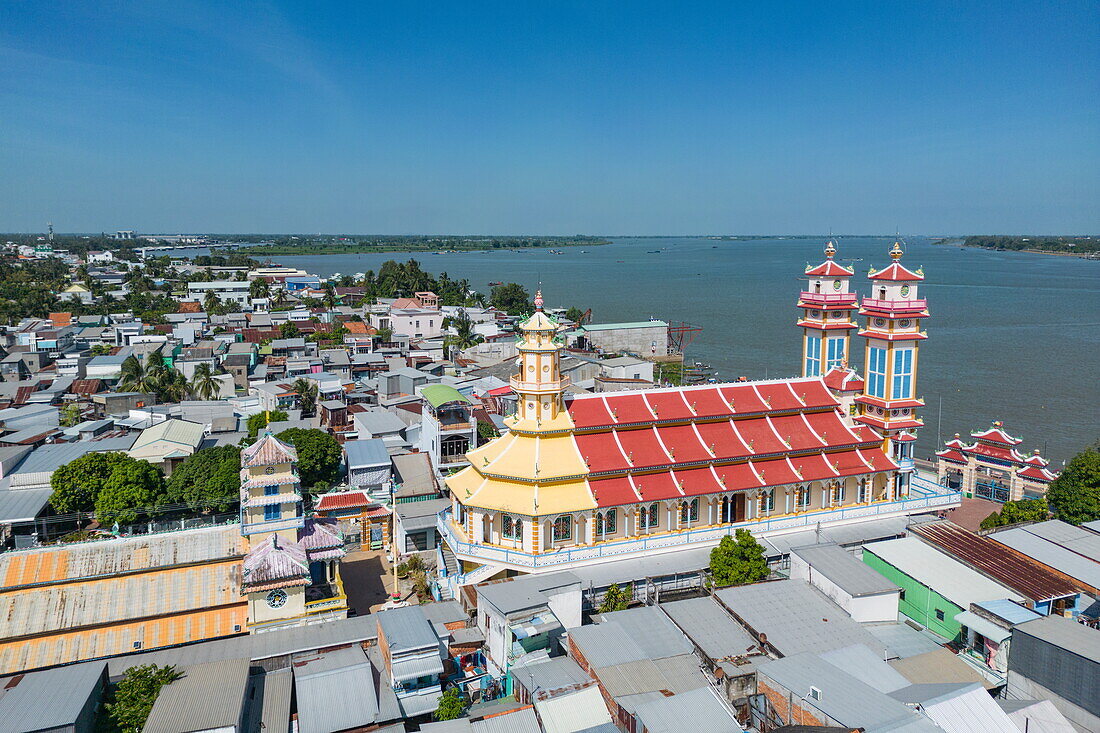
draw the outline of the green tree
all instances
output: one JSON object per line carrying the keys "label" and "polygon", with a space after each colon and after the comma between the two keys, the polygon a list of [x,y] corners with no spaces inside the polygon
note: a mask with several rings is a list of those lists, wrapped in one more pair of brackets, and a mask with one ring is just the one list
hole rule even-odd
{"label": "green tree", "polygon": [[1000,512],[994,512],[983,520],[979,526],[984,530],[1025,522],[1037,522],[1046,520],[1049,515],[1048,505],[1046,499],[1024,499],[1020,500],[1005,502]]}
{"label": "green tree", "polygon": [[574,306],[568,309],[565,314],[565,319],[574,323],[579,323],[584,316],[584,311]]}
{"label": "green tree", "polygon": [[315,381],[299,377],[293,383],[291,388],[298,396],[298,404],[304,414],[312,414],[315,410],[318,397],[318,386]]}
{"label": "green tree", "polygon": [[127,457],[127,461],[121,463],[114,468],[95,500],[96,519],[104,526],[116,523],[125,524],[136,521],[140,515],[148,513],[165,502],[164,479],[159,469],[148,462]]}
{"label": "green tree", "polygon": [[522,285],[515,283],[509,283],[493,287],[490,298],[491,305],[511,315],[521,315],[530,311],[532,307],[530,294]]}
{"label": "green tree", "polygon": [[188,457],[176,467],[166,481],[166,502],[172,504],[186,503],[193,510],[211,510],[223,513],[240,500],[240,447],[226,445],[202,449]]}
{"label": "green tree", "polygon": [[613,583],[607,590],[603,600],[598,609],[601,614],[625,610],[633,599],[632,588],[621,588],[617,583]]}
{"label": "green tree", "polygon": [[289,416],[285,411],[277,410],[265,411],[251,415],[247,420],[248,433],[250,437],[254,437],[258,435],[259,431],[265,427],[271,422],[286,421]]}
{"label": "green tree", "polygon": [[337,440],[327,432],[315,429],[291,428],[280,432],[276,437],[294,446],[298,456],[297,466],[301,483],[305,487],[311,489],[321,484],[330,486],[338,482],[342,449]]}
{"label": "green tree", "polygon": [[755,539],[749,531],[744,529],[737,529],[735,537],[727,535],[722,538],[718,546],[713,549],[710,556],[710,568],[714,584],[718,586],[740,585],[757,582],[766,579],[769,573],[762,546]]}
{"label": "green tree", "polygon": [[465,711],[466,707],[465,701],[456,687],[449,687],[440,697],[437,709],[433,715],[434,720],[439,721],[444,721],[453,720],[461,717]]}
{"label": "green tree", "polygon": [[131,459],[123,453],[115,452],[92,452],[79,457],[55,470],[51,477],[52,494],[49,501],[54,510],[60,514],[93,511],[97,497],[117,466]]}
{"label": "green tree", "polygon": [[105,707],[108,715],[118,729],[125,733],[141,733],[157,697],[164,686],[184,676],[172,665],[162,666],[149,664],[131,667],[124,674],[114,694],[114,702],[107,703]]}
{"label": "green tree", "polygon": [[254,299],[267,298],[270,296],[270,286],[268,281],[260,276],[251,281],[249,287],[250,293],[250,297]]}
{"label": "green tree", "polygon": [[78,424],[82,421],[82,412],[80,404],[76,402],[68,402],[61,409],[59,422],[62,427],[72,427]]}
{"label": "green tree", "polygon": [[131,355],[124,360],[121,367],[118,389],[125,392],[154,392],[157,375],[154,371],[148,368],[148,364],[142,361],[135,356]]}
{"label": "green tree", "polygon": [[288,320],[280,325],[279,329],[281,338],[285,339],[296,338],[302,334],[299,329],[292,321]]}
{"label": "green tree", "polygon": [[455,333],[447,336],[444,344],[451,350],[451,359],[454,355],[452,351],[456,349],[460,351],[471,347],[481,342],[484,338],[474,331],[474,324],[465,309],[460,309],[457,316],[451,319],[449,325],[455,329]]}
{"label": "green tree", "polygon": [[224,315],[227,311],[227,307],[213,290],[208,290],[203,300],[203,311],[209,315]]}
{"label": "green tree", "polygon": [[203,400],[214,400],[218,395],[221,388],[221,381],[216,378],[214,369],[211,365],[205,363],[197,365],[192,380],[189,386],[190,392],[197,398]]}
{"label": "green tree", "polygon": [[1073,525],[1100,519],[1100,441],[1075,456],[1056,479],[1050,485],[1046,497],[1056,517]]}

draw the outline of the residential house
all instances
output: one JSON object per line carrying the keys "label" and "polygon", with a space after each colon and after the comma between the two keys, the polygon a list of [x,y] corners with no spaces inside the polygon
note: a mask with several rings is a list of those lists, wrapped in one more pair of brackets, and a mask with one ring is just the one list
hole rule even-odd
{"label": "residential house", "polygon": [[378,644],[385,662],[390,682],[396,693],[399,704],[405,717],[413,717],[436,711],[442,694],[441,677],[444,670],[439,637],[420,606],[408,606],[403,608],[387,609],[376,614],[378,629]]}
{"label": "residential house", "polygon": [[859,561],[850,553],[832,543],[791,549],[790,560],[790,578],[805,580],[822,592],[843,609],[856,621],[863,623],[890,623],[896,621],[898,614],[898,605],[901,589],[866,564]]}
{"label": "residential house", "polygon": [[1058,616],[1048,616],[1015,626],[1012,631],[1012,652],[1008,661],[1008,682],[1005,696],[1010,700],[1051,700],[1058,711],[1081,730],[1100,731],[1100,632]]}
{"label": "residential house", "polygon": [[564,572],[544,575],[529,575],[477,585],[476,590],[478,625],[486,639],[486,649],[489,661],[499,670],[506,672],[513,662],[527,653],[544,649],[553,650],[558,647],[564,630],[581,626],[581,587],[579,579],[571,573]]}
{"label": "residential house", "polygon": [[367,438],[369,439],[349,440],[344,442],[343,446],[347,471],[347,482],[351,487],[365,491],[375,500],[389,502],[391,476],[391,460],[385,442],[380,438]]}
{"label": "residential house", "polygon": [[223,303],[239,305],[248,305],[250,300],[250,284],[246,281],[228,281],[189,282],[187,287],[189,299],[202,302],[208,293],[212,293]]}
{"label": "residential house", "polygon": [[430,384],[419,389],[425,404],[421,414],[419,447],[421,451],[429,454],[437,467],[441,469],[458,468],[469,464],[465,454],[477,445],[477,423],[473,416],[471,400],[452,386],[441,384]]}
{"label": "residential house", "polygon": [[205,425],[184,420],[170,419],[143,430],[128,452],[129,457],[145,460],[161,467],[166,475],[170,475],[175,466],[199,449],[205,435]]}

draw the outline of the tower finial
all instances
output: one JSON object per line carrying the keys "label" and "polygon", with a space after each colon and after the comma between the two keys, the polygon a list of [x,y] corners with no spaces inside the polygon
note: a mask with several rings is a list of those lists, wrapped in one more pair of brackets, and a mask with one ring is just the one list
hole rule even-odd
{"label": "tower finial", "polygon": [[895,240],[892,248],[889,253],[892,259],[896,262],[900,260],[904,253],[901,246],[900,238]]}
{"label": "tower finial", "polygon": [[534,300],[534,304],[536,311],[542,311],[544,301],[540,287],[536,292]]}
{"label": "tower finial", "polygon": [[824,250],[827,259],[832,260],[837,251],[835,242],[831,237],[826,243]]}

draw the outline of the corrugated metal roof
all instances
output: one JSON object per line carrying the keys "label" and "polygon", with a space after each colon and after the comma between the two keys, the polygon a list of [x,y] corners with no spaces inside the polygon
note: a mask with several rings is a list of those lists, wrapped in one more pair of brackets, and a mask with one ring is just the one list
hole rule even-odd
{"label": "corrugated metal roof", "polygon": [[915,537],[907,537],[866,545],[863,550],[865,558],[868,553],[877,557],[926,586],[933,589],[961,608],[966,609],[974,602],[998,599],[1008,599],[1021,602],[1025,600],[1023,596],[1009,588],[984,576],[952,557]]}
{"label": "corrugated metal roof", "polygon": [[819,573],[852,597],[857,597],[896,592],[900,589],[884,577],[836,544],[826,543],[791,549],[792,554],[804,561],[811,567],[813,572]]}
{"label": "corrugated metal roof", "polygon": [[392,656],[408,651],[418,651],[438,646],[439,640],[431,624],[418,606],[408,606],[403,608],[388,609],[375,614],[379,629],[379,635],[384,636]]}
{"label": "corrugated metal roof", "polygon": [[[806,710],[815,708],[845,727],[860,727],[870,731],[905,723],[920,717],[918,713],[813,654],[799,653],[761,665],[757,676],[765,677],[792,693],[793,697],[803,700],[799,706]],[[811,686],[819,691],[818,699],[811,699]]]}
{"label": "corrugated metal roof", "polygon": [[70,443],[57,443],[40,446],[24,459],[12,474],[52,472],[58,468],[88,453],[94,452],[127,451],[134,444],[135,436],[124,436],[91,441],[78,441]]}
{"label": "corrugated metal roof", "polygon": [[131,666],[142,664],[163,664],[185,665],[230,658],[249,657],[253,660],[262,660],[344,644],[364,641],[376,638],[377,624],[373,614],[329,621],[324,623],[273,630],[258,634],[244,635],[228,639],[214,640],[181,648],[133,654],[110,660],[110,673],[112,677],[120,675]]}
{"label": "corrugated metal roof", "polygon": [[548,592],[575,584],[580,585],[577,576],[571,572],[559,572],[542,575],[535,574],[513,578],[506,581],[476,586],[480,604],[483,599],[505,616],[512,614],[537,608],[547,603]]}
{"label": "corrugated metal roof", "polygon": [[698,647],[711,659],[720,660],[733,656],[745,655],[756,649],[756,643],[742,627],[716,602],[712,598],[704,597],[661,604],[660,607],[687,636]]}
{"label": "corrugated metal roof", "polygon": [[671,697],[663,697],[638,705],[635,716],[644,726],[646,733],[682,733],[685,729],[685,724],[688,720],[692,729],[709,733],[741,733],[743,729],[732,715],[728,707],[718,698],[713,690],[708,687],[688,691]]}
{"label": "corrugated metal roof", "polygon": [[694,647],[684,634],[659,608],[652,606],[645,606],[622,611],[604,614],[601,626],[608,624],[618,624],[632,638],[642,651],[646,658],[657,659],[691,653]]}
{"label": "corrugated metal roof", "polygon": [[313,653],[296,656],[293,663],[293,669],[298,710],[298,733],[325,733],[369,725],[377,721],[379,712],[375,674],[371,664],[361,647],[356,645],[322,653]]}
{"label": "corrugated metal roof", "polygon": [[1043,615],[1009,600],[994,600],[975,603],[974,605],[998,617],[1011,624],[1018,624],[1037,619]]}
{"label": "corrugated metal roof", "polygon": [[195,564],[224,559],[238,559],[244,555],[243,539],[237,526],[196,529],[178,532],[77,543],[11,552],[0,555],[0,588],[8,590],[25,585],[37,585],[71,580],[111,577],[160,568]]}
{"label": "corrugated metal roof", "polygon": [[[1084,535],[1069,542],[1059,542],[1037,533],[1030,531],[1031,525],[1003,530],[986,535],[991,539],[1094,588],[1100,588],[1100,535],[1083,530]],[[1098,546],[1095,550],[1091,547],[1094,544]]]}
{"label": "corrugated metal roof", "polygon": [[573,693],[535,702],[535,707],[541,720],[544,733],[575,733],[605,723],[611,722],[611,718],[598,687],[593,686]]}
{"label": "corrugated metal roof", "polygon": [[930,632],[917,630],[905,623],[890,623],[888,624],[868,624],[863,627],[887,647],[887,658],[906,658],[915,656],[941,648],[944,641],[937,638]]}
{"label": "corrugated metal roof", "polygon": [[377,438],[346,441],[343,445],[347,459],[347,464],[349,468],[380,466],[390,466],[391,460],[383,440]]}
{"label": "corrugated metal roof", "polygon": [[885,662],[882,657],[878,656],[864,645],[858,644],[820,653],[819,657],[834,666],[879,691],[888,693],[910,685],[909,681]]}
{"label": "corrugated metal roof", "polygon": [[184,669],[182,677],[161,688],[142,733],[187,733],[191,731],[232,728],[240,722],[248,679],[249,659],[234,659],[197,665]]}
{"label": "corrugated metal roof", "polygon": [[526,707],[472,722],[471,729],[473,733],[543,733],[533,707]]}
{"label": "corrugated metal roof", "polygon": [[511,672],[514,679],[532,694],[539,692],[547,693],[577,685],[585,685],[593,680],[573,659],[565,656],[548,659],[537,660],[527,663],[521,662],[512,667]]}
{"label": "corrugated metal roof", "polygon": [[994,701],[981,685],[973,684],[943,695],[938,698],[922,703],[922,712],[947,733],[969,733],[973,731],[982,731],[982,733],[1020,733],[1020,729]]}
{"label": "corrugated metal roof", "polygon": [[596,669],[595,673],[602,687],[610,695],[614,697],[666,690],[673,693],[678,693],[704,686],[708,683],[700,668],[701,661],[692,653],[657,660],[641,659]]}
{"label": "corrugated metal roof", "polygon": [[291,733],[291,702],[293,682],[292,670],[289,666],[253,675],[250,679],[250,687],[249,694],[252,701],[248,707],[249,716],[245,724],[244,733]]}
{"label": "corrugated metal roof", "polygon": [[1013,636],[1018,633],[1034,637],[1062,649],[1100,664],[1100,633],[1083,625],[1058,616],[1048,616],[1018,625],[1013,630]]}
{"label": "corrugated metal roof", "polygon": [[90,662],[55,669],[36,672],[0,680],[0,730],[7,731],[45,730],[69,726],[76,723],[84,706],[93,695],[102,694],[103,690],[99,688],[101,679],[105,681],[106,662]]}
{"label": "corrugated metal roof", "polygon": [[1033,560],[1006,551],[996,542],[986,537],[977,535],[951,522],[931,522],[912,526],[911,531],[923,539],[937,546],[983,574],[1034,601],[1042,601],[1076,595],[1079,591],[1074,585]]}
{"label": "corrugated metal roof", "polygon": [[885,646],[818,590],[801,580],[781,580],[723,589],[716,592],[718,599],[749,626],[753,632],[766,634],[768,641],[786,655],[802,652],[820,652],[862,643],[879,655],[885,656],[887,652]]}
{"label": "corrugated metal roof", "polygon": [[0,523],[28,522],[33,520],[47,507],[49,499],[52,494],[52,488],[0,490]]}

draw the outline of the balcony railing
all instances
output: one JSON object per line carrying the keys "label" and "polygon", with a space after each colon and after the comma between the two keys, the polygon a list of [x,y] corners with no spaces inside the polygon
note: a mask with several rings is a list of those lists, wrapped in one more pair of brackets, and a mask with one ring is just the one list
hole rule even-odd
{"label": "balcony railing", "polygon": [[879,299],[865,298],[861,301],[863,307],[882,310],[891,310],[922,311],[927,309],[927,299],[905,300],[885,300]]}
{"label": "balcony railing", "polygon": [[473,430],[476,426],[475,421],[468,420],[466,421],[460,421],[440,422],[439,424],[440,430],[445,431]]}
{"label": "balcony railing", "polygon": [[820,303],[831,304],[854,305],[857,299],[856,293],[841,293],[837,294],[829,293],[817,293],[803,292],[799,295],[801,301],[808,304],[816,304]]}
{"label": "balcony railing", "polygon": [[[605,558],[618,558],[656,550],[714,542],[743,528],[762,533],[813,527],[821,523],[841,522],[887,515],[946,509],[961,504],[961,493],[922,479],[919,486],[907,499],[858,505],[843,508],[761,519],[665,534],[602,542],[593,545],[534,554],[523,551],[469,542],[459,535],[452,521],[451,510],[445,510],[437,516],[437,528],[456,555],[485,563],[501,564],[530,569],[559,566]],[[915,478],[914,487],[919,485]],[[461,575],[457,581],[462,584]]]}

